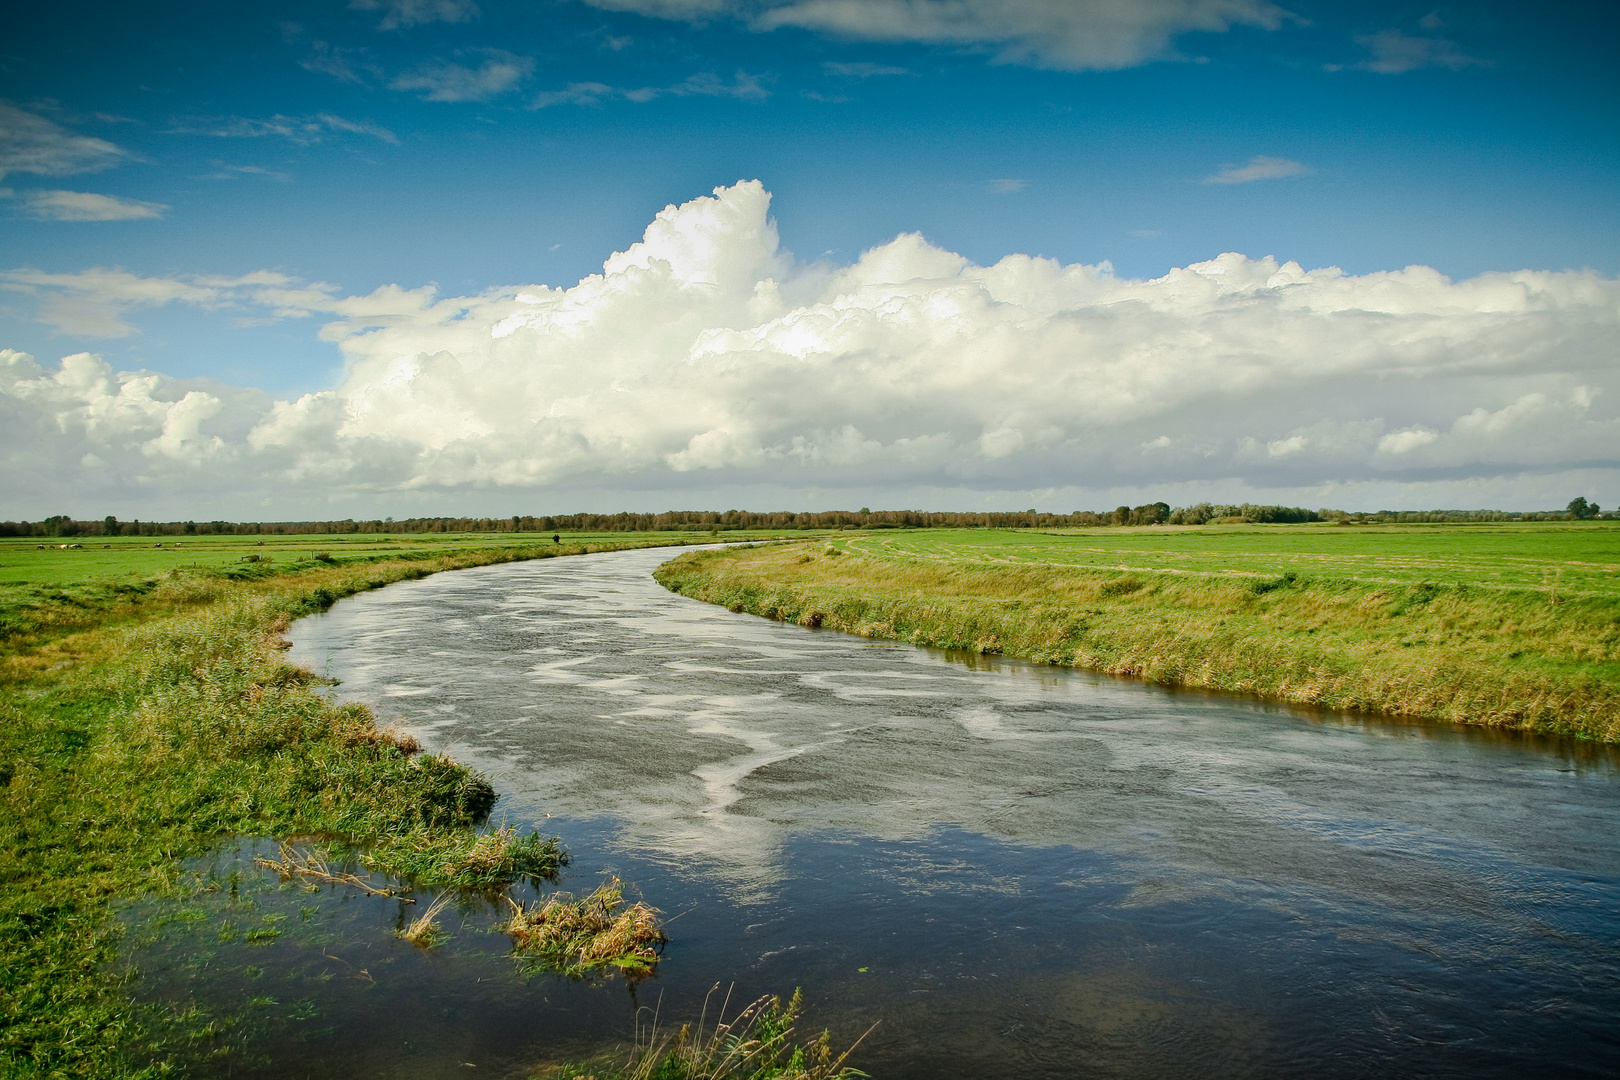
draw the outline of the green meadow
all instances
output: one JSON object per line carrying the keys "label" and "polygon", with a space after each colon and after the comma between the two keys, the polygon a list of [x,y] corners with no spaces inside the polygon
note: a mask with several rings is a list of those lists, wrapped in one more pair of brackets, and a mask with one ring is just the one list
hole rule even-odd
{"label": "green meadow", "polygon": [[[220,571],[235,567],[254,557],[280,569],[314,562],[316,555],[324,552],[340,562],[381,556],[424,557],[451,551],[497,550],[518,547],[544,547],[552,542],[550,534],[411,534],[222,535],[145,537],[0,538],[0,586],[84,586],[118,580],[150,578],[176,569]],[[708,537],[706,533],[569,533],[562,537],[567,546],[644,543],[662,538],[677,544]]]}
{"label": "green meadow", "polygon": [[1165,526],[1057,531],[879,530],[840,533],[832,542],[686,554],[659,569],[659,580],[674,590],[741,611],[871,636],[1013,656],[1161,682],[1251,694],[1313,707],[1620,740],[1620,526],[1605,522],[1398,525]]}

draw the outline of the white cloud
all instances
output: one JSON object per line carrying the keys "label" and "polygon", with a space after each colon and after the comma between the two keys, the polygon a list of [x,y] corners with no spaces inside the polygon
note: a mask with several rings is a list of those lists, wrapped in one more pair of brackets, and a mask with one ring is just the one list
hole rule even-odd
{"label": "white cloud", "polygon": [[361,134],[396,145],[400,141],[390,130],[368,121],[354,121],[329,113],[321,113],[313,116],[296,117],[277,114],[265,119],[234,117],[207,119],[193,118],[176,122],[167,133],[228,138],[280,137],[299,145],[309,145],[321,142],[332,134]]}
{"label": "white cloud", "polygon": [[1172,40],[1189,32],[1224,32],[1239,24],[1275,30],[1288,17],[1284,10],[1265,0],[911,0],[585,0],[596,7],[667,19],[700,22],[723,16],[742,18],[757,32],[796,28],[859,41],[913,42],[989,51],[998,62],[1066,70],[1113,70],[1173,56]]}
{"label": "white cloud", "polygon": [[1392,29],[1370,35],[1358,36],[1355,40],[1369,51],[1370,58],[1354,66],[1360,69],[1385,74],[1398,74],[1428,67],[1438,67],[1456,71],[1472,66],[1484,65],[1486,61],[1468,54],[1457,44],[1448,40],[1413,36]]}
{"label": "white cloud", "polygon": [[116,221],[161,218],[169,206],[162,204],[126,199],[105,195],[64,190],[37,190],[20,193],[28,214],[43,220],[66,221]]}
{"label": "white cloud", "polygon": [[1269,442],[1266,447],[1268,455],[1275,458],[1287,456],[1298,453],[1303,450],[1309,445],[1309,440],[1304,436],[1298,434],[1288,438]]}
{"label": "white cloud", "polygon": [[1204,178],[1203,182],[1207,184],[1239,184],[1264,180],[1294,178],[1310,175],[1314,170],[1298,162],[1287,159],[1265,156],[1254,156],[1243,166],[1227,164],[1220,171]]}
{"label": "white cloud", "polygon": [[610,100],[622,100],[638,103],[645,103],[661,97],[689,97],[694,96],[725,97],[748,101],[760,101],[769,97],[771,92],[762,85],[762,78],[738,70],[730,83],[711,73],[698,73],[670,86],[658,87],[622,88],[596,82],[578,82],[556,91],[541,92],[531,99],[529,108],[538,109],[565,104],[584,105],[597,105]]}
{"label": "white cloud", "polygon": [[74,134],[49,120],[0,101],[0,180],[12,173],[28,173],[47,176],[61,176],[98,171],[114,166],[129,158],[128,153],[106,140]]}
{"label": "white cloud", "polygon": [[1020,192],[1026,189],[1029,184],[1025,180],[1013,178],[997,178],[989,181],[988,190],[994,194],[1007,194]]}
{"label": "white cloud", "polygon": [[558,505],[585,492],[615,503],[699,504],[804,505],[804,492],[849,492],[960,507],[1006,491],[1183,492],[1187,498],[1286,490],[1315,505],[1441,490],[1533,492],[1540,476],[1620,483],[1620,283],[1588,272],[1516,271],[1453,281],[1425,266],[1361,275],[1229,254],[1148,280],[1120,279],[1110,269],[1015,255],[982,267],[909,233],[870,250],[852,265],[800,264],[780,248],[763,186],[749,181],[661,212],[636,244],[572,287],[515,286],[463,298],[391,286],[360,297],[266,272],[239,278],[142,278],[115,270],[63,276],[23,270],[5,276],[59,326],[119,330],[147,306],[176,303],[326,319],[321,335],[343,350],[347,371],[341,386],[283,403],[223,386],[189,386],[146,373],[117,373],[82,355],[54,372],[12,353],[12,383],[0,383],[0,458],[28,461],[41,491],[93,484],[78,462],[96,456],[93,485],[260,498],[404,500],[487,489]]}
{"label": "white cloud", "polygon": [[440,22],[457,23],[469,21],[480,13],[473,0],[351,0],[350,8],[355,10],[384,11],[384,16],[379,25],[379,29],[388,30]]}
{"label": "white cloud", "polygon": [[1391,433],[1380,438],[1377,447],[1379,453],[1395,455],[1405,454],[1417,449],[1431,444],[1438,440],[1439,436],[1435,431],[1425,428],[1416,428]]}
{"label": "white cloud", "polygon": [[388,85],[395,90],[421,90],[423,100],[449,102],[485,101],[517,89],[533,70],[534,60],[497,49],[484,49],[474,51],[484,57],[483,62],[475,67],[442,60],[431,61],[395,77]]}

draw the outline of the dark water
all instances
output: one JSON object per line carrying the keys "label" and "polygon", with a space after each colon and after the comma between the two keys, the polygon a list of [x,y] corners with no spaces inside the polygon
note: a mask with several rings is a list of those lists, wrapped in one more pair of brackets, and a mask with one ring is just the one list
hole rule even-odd
{"label": "dark water", "polygon": [[[514,564],[441,575],[353,598],[293,627],[294,660],[342,680],[339,691],[491,774],[504,796],[494,817],[559,833],[576,856],[563,885],[582,891],[611,870],[667,913],[672,940],[657,976],[639,986],[519,976],[484,913],[464,912],[449,945],[424,953],[392,938],[400,902],[326,892],[315,915],[291,914],[312,901],[274,892],[248,915],[325,929],[261,944],[255,977],[308,1018],[276,1053],[275,1076],[499,1075],[629,1038],[638,1004],[679,1019],[696,1014],[713,983],[735,983],[734,1000],[804,987],[810,1025],[848,1042],[879,1020],[855,1061],[877,1077],[1620,1076],[1620,759],[1603,748],[1434,727],[1369,724],[1009,662],[885,644],[738,615],[664,592],[648,575],[670,552],[644,551]],[[206,972],[152,964],[151,984],[249,988],[225,956]]]}

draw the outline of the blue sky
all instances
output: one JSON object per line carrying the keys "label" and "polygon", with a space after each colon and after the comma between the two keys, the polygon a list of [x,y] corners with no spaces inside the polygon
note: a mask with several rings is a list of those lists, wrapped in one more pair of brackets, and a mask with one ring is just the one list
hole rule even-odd
{"label": "blue sky", "polygon": [[[1345,396],[1325,382],[1293,390],[1298,424],[1250,431],[1258,403],[1234,404],[1227,472],[1103,469],[1079,433],[1023,434],[1047,464],[977,476],[856,464],[811,476],[737,463],[661,473],[698,430],[631,463],[588,460],[567,475],[542,468],[508,483],[407,468],[293,498],[265,471],[239,490],[180,474],[109,470],[0,493],[0,514],[46,513],[39,500],[64,489],[104,502],[254,506],[502,506],[535,498],[617,503],[745,493],[791,505],[818,499],[932,498],[970,508],[984,499],[1102,499],[1154,494],[1340,496],[1426,503],[1443,496],[1535,500],[1549,475],[1599,498],[1615,464],[1601,432],[1557,462],[1528,449],[1393,477],[1336,459],[1285,477],[1242,465],[1241,441],[1282,445],[1317,422],[1411,424],[1441,434],[1475,409],[1493,416],[1527,396],[1588,393],[1587,423],[1610,422],[1612,280],[1620,267],[1620,67],[1612,62],[1620,21],[1609,5],[1267,3],[1260,0],[575,0],[343,0],[272,5],[62,3],[9,8],[0,59],[5,197],[0,205],[0,345],[29,354],[50,373],[61,356],[91,351],[114,372],[161,372],[169,404],[209,381],[289,402],[327,391],[347,400],[352,435],[363,327],[319,304],[249,300],[217,283],[263,273],[353,299],[390,285],[464,298],[532,284],[569,288],[638,241],[657,212],[743,180],[761,180],[780,239],[775,279],[799,281],[799,306],[816,302],[815,283],[906,232],[986,268],[1012,253],[1111,268],[1120,279],[1150,280],[1229,251],[1363,276],[1422,264],[1455,281],[1506,271],[1584,272],[1601,293],[1567,329],[1577,342],[1477,397],[1444,395],[1456,415],[1396,419],[1375,399],[1354,419],[1325,404]],[[780,418],[764,455],[843,426],[831,414]],[[196,434],[237,450],[257,422],[220,407]],[[874,441],[890,448],[954,430],[931,413]],[[5,421],[20,435],[43,418],[15,404]],[[506,453],[537,454],[535,438],[512,430]],[[979,442],[1012,424],[1007,415],[980,419]],[[542,387],[521,424],[556,409]],[[118,282],[86,279],[93,268],[123,270]],[[1096,480],[1075,482],[1064,448]],[[488,417],[455,430],[491,436]]]}

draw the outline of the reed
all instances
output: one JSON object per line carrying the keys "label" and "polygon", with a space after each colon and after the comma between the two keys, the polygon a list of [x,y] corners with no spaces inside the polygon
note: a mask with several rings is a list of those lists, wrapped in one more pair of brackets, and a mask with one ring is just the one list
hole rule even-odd
{"label": "reed", "polygon": [[437,918],[451,901],[452,895],[447,892],[438,897],[430,904],[413,920],[397,933],[401,938],[421,948],[430,948],[442,942],[447,936],[437,925]]}
{"label": "reed", "polygon": [[592,1065],[562,1065],[539,1074],[552,1080],[850,1080],[868,1075],[845,1063],[866,1035],[835,1057],[829,1031],[806,1043],[794,1043],[792,1036],[803,1005],[802,994],[797,989],[785,1006],[777,996],[763,996],[728,1018],[729,990],[712,1025],[707,1020],[709,1000],[696,1024],[683,1024],[674,1035],[664,1035],[655,1017],[644,1034],[640,1032],[627,1060],[622,1064],[603,1062]]}

